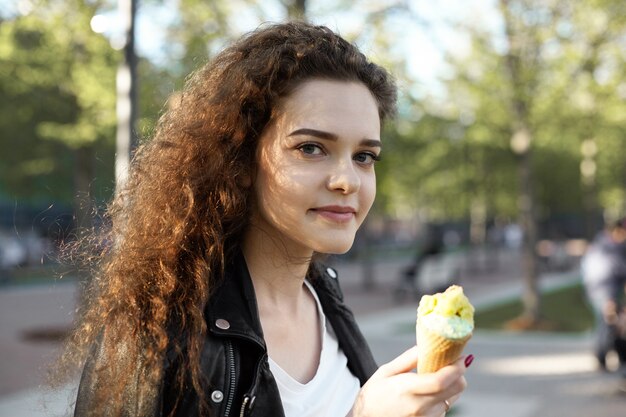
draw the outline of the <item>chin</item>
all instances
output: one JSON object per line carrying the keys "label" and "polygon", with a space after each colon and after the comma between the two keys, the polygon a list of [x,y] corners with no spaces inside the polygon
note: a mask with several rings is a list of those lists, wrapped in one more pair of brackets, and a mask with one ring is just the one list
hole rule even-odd
{"label": "chin", "polygon": [[315,250],[315,252],[331,255],[342,255],[348,252],[352,248],[354,240],[353,239],[348,242],[343,242],[335,240],[332,242],[328,242],[328,244],[320,244]]}
{"label": "chin", "polygon": [[317,251],[315,252],[320,253],[326,255],[342,255],[348,252],[349,250],[349,248],[344,250],[343,249],[339,250],[332,250]]}

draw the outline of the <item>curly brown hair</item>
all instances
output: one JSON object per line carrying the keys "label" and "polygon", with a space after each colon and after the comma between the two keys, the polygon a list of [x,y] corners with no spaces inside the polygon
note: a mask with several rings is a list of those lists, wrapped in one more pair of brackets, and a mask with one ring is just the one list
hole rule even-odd
{"label": "curly brown hair", "polygon": [[[223,277],[224,267],[238,246],[249,221],[252,201],[251,179],[256,169],[255,154],[259,136],[273,116],[277,102],[304,81],[312,78],[361,82],[370,90],[378,105],[381,122],[395,112],[396,90],[393,80],[384,69],[372,63],[354,46],[326,27],[299,22],[264,25],[239,39],[189,78],[182,92],[174,98],[159,121],[153,138],[137,149],[126,185],[117,194],[107,211],[111,225],[106,238],[109,244],[100,257],[98,272],[93,280],[64,360],[83,364],[90,348],[106,334],[105,353],[114,359],[115,367],[98,370],[97,396],[103,404],[93,406],[93,414],[119,415],[123,401],[123,387],[130,382],[138,384],[140,398],[152,397],[162,376],[162,362],[167,349],[175,349],[186,360],[175,378],[180,389],[189,381],[205,405],[199,358],[206,331],[203,310],[213,290]],[[130,381],[132,371],[141,368],[138,381]]]}

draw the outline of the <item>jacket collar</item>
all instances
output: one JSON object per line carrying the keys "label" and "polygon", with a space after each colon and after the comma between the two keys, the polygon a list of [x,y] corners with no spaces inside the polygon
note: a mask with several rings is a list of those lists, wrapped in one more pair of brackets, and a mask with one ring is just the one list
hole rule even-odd
{"label": "jacket collar", "polygon": [[226,267],[223,282],[211,296],[206,308],[205,313],[209,332],[218,335],[243,338],[255,342],[264,350],[266,349],[261,325],[259,318],[257,303],[250,275],[242,252],[239,250]]}
{"label": "jacket collar", "polygon": [[[218,335],[248,339],[254,342],[266,350],[253,284],[242,252],[239,249],[226,267],[223,281],[210,298],[205,311],[209,332]],[[309,273],[309,278],[317,293],[325,313],[336,310],[338,305],[343,306],[343,297],[337,281],[337,274],[334,269],[321,266],[315,263]],[[327,314],[327,318],[331,320],[331,325],[335,325],[334,314]]]}

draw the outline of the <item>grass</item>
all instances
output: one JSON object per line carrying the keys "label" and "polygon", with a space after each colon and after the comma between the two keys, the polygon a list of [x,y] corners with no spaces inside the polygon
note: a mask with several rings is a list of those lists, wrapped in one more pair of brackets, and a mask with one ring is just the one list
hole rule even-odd
{"label": "grass", "polygon": [[[521,299],[515,299],[482,309],[477,310],[475,314],[475,325],[476,329],[507,331],[527,330],[572,333],[589,331],[593,327],[594,321],[593,313],[587,303],[584,289],[581,284],[562,288],[543,294],[541,298],[541,320],[536,326],[528,327],[520,325],[519,318],[523,310]],[[400,325],[399,329],[402,333],[409,332],[414,332],[414,322]]]}
{"label": "grass", "polygon": [[[590,330],[594,323],[593,313],[588,305],[582,284],[575,285],[559,289],[542,295],[541,300],[541,319],[539,325],[531,330],[561,332],[582,332]],[[516,330],[517,321],[523,310],[521,299],[516,299],[505,303],[477,311],[475,315],[475,324],[477,329],[504,330]]]}

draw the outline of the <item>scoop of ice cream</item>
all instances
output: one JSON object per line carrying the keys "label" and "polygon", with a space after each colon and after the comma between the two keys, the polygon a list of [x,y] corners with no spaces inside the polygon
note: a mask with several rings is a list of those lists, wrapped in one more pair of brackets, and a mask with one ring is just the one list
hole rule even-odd
{"label": "scoop of ice cream", "polygon": [[451,285],[445,292],[432,295],[424,295],[420,301],[417,312],[417,319],[428,329],[450,339],[460,339],[465,337],[473,331],[474,325],[474,308],[464,293],[462,287],[455,285]]}

